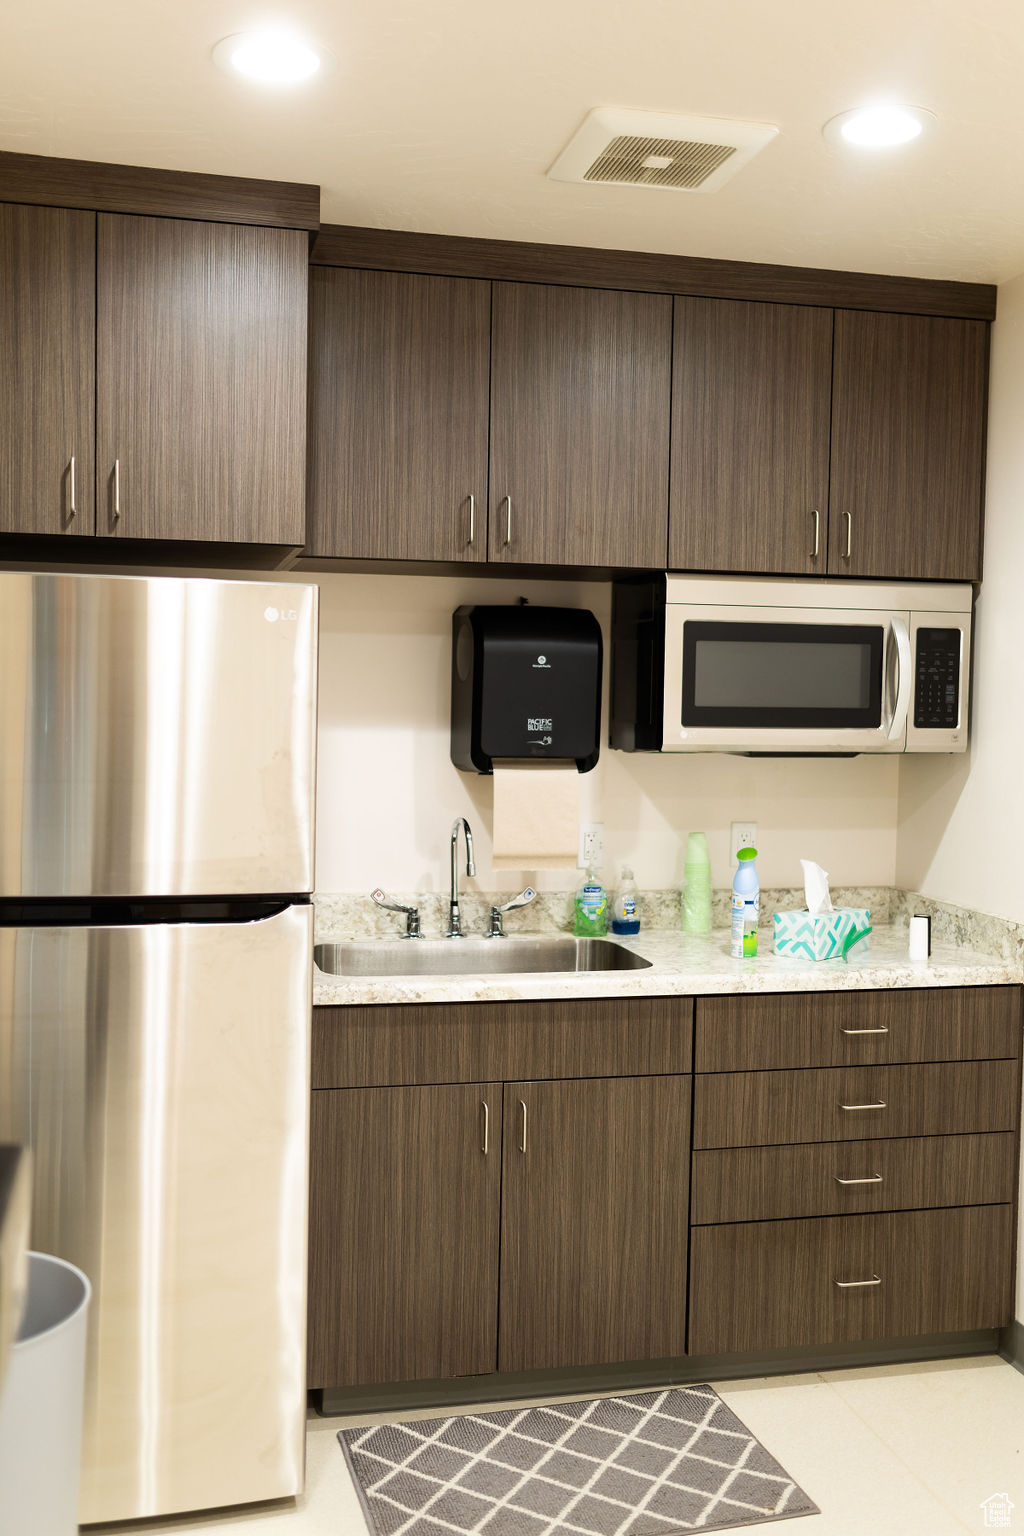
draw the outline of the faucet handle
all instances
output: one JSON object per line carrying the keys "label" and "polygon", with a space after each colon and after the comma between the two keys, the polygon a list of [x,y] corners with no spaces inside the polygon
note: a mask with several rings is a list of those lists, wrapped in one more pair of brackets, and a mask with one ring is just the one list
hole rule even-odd
{"label": "faucet handle", "polygon": [[378,888],[371,892],[371,900],[384,910],[406,914],[406,929],[405,938],[422,938],[418,908],[401,904],[388,897],[382,889]]}
{"label": "faucet handle", "polygon": [[528,886],[521,892],[502,905],[491,907],[488,937],[504,937],[503,914],[508,911],[524,907],[534,900],[537,894],[534,888]]}

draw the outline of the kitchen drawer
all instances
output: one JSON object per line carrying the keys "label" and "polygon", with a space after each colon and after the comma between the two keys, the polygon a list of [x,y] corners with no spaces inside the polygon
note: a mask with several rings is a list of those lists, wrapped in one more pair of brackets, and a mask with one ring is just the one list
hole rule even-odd
{"label": "kitchen drawer", "polygon": [[694,1148],[725,1147],[1014,1130],[1019,1104],[1018,1062],[1006,1060],[846,1068],[706,1074],[695,1077]]}
{"label": "kitchen drawer", "polygon": [[1007,1057],[1020,1054],[1022,988],[1015,986],[701,998],[698,1002],[696,1016],[695,1069],[700,1072],[819,1067]]}
{"label": "kitchen drawer", "polygon": [[691,1221],[698,1225],[1004,1202],[1014,1199],[1015,1147],[1012,1132],[968,1135],[941,1135],[696,1151],[693,1155]]}
{"label": "kitchen drawer", "polygon": [[617,1076],[680,1075],[691,1071],[694,1000],[684,997],[549,1000],[534,1002],[314,1007],[312,1039],[312,1086],[316,1089],[351,1087]]}
{"label": "kitchen drawer", "polygon": [[950,1209],[699,1227],[692,1230],[690,1353],[696,1355],[742,1352],[1001,1327],[1012,1319],[1012,1205],[1004,1204]]}

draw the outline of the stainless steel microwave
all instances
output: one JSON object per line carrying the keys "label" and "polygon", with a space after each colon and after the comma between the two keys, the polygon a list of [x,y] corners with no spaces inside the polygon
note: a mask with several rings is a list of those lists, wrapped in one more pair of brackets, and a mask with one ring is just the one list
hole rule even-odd
{"label": "stainless steel microwave", "polygon": [[613,597],[611,745],[620,749],[786,755],[925,752],[960,753],[967,745],[972,599],[971,586],[671,575],[616,583]]}

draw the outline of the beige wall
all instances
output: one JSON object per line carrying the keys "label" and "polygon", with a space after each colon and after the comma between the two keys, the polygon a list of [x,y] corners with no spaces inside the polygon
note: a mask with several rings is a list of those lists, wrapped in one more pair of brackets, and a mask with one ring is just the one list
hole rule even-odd
{"label": "beige wall", "polygon": [[[932,896],[1017,921],[1024,921],[1024,891],[1010,847],[1018,841],[1016,814],[1024,765],[1024,652],[1021,641],[1024,602],[1024,275],[999,288],[997,318],[992,334],[987,471],[984,583],[976,608],[971,748],[963,759],[906,758],[900,765],[897,882]],[[1016,1316],[1024,1319],[1024,1218],[1020,1223]]]}
{"label": "beige wall", "polygon": [[935,897],[1018,921],[1024,921],[1024,885],[1017,874],[1011,849],[1019,837],[1016,815],[1024,772],[1024,426],[1024,275],[999,288],[997,321],[993,327],[988,439],[984,584],[976,608],[971,748],[963,758],[905,758],[900,767],[896,882]]}
{"label": "beige wall", "polygon": [[[449,758],[450,628],[453,609],[465,602],[506,603],[523,594],[535,602],[590,607],[604,625],[607,650],[611,592],[608,584],[493,580],[469,575],[456,578],[330,574],[318,577],[321,583],[321,661],[317,884],[321,891],[359,891],[376,886],[422,890],[446,888],[448,835],[452,818],[464,813],[475,831],[479,889],[512,888],[517,876],[491,872],[492,781],[455,770]],[[752,760],[726,756],[626,754],[603,747],[599,765],[581,781],[584,817],[606,823],[605,879],[613,882],[621,859],[631,860],[640,886],[659,888],[679,885],[687,831],[707,830],[716,884],[732,882],[727,843],[731,819],[758,821],[762,885],[799,884],[801,855],[816,859],[838,884],[891,884],[894,877],[898,765],[894,759],[813,760]],[[564,889],[577,880],[572,870],[536,876],[541,888]]]}

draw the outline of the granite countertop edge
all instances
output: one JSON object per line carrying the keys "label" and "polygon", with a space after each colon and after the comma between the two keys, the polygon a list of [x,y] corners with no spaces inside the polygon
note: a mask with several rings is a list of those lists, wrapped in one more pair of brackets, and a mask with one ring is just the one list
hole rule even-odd
{"label": "granite countertop edge", "polygon": [[335,977],[314,968],[313,1006],[421,1003],[445,1003],[615,997],[680,996],[930,988],[1021,984],[1024,978],[1021,962],[951,945],[936,944],[928,961],[911,961],[907,955],[907,928],[900,924],[875,928],[867,949],[859,945],[849,963],[839,959],[820,962],[774,954],[769,936],[762,935],[762,954],[742,961],[730,957],[727,930],[696,937],[676,930],[646,930],[633,939],[612,939],[652,961],[649,968],[629,971],[399,977]]}

